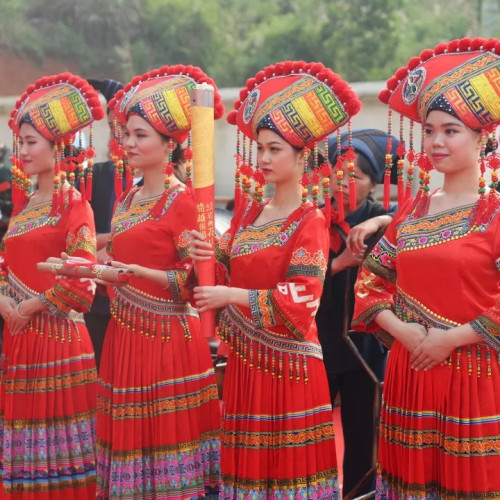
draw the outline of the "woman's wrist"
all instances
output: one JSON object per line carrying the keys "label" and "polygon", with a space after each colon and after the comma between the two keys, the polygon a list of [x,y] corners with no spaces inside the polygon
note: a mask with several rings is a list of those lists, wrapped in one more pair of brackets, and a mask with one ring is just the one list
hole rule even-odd
{"label": "woman's wrist", "polygon": [[25,319],[29,318],[34,314],[46,308],[40,300],[36,298],[32,298],[23,301],[18,304],[16,310],[20,315],[25,316],[24,320]]}
{"label": "woman's wrist", "polygon": [[32,319],[31,318],[32,314],[27,314],[27,310],[26,312],[23,308],[23,311],[21,311],[21,306],[25,304],[25,302],[21,302],[17,304],[15,308],[15,311],[18,317],[24,320]]}
{"label": "woman's wrist", "polygon": [[331,275],[337,274],[338,273],[342,271],[347,267],[344,263],[344,261],[342,257],[342,253],[336,257],[332,259],[330,267],[330,271]]}

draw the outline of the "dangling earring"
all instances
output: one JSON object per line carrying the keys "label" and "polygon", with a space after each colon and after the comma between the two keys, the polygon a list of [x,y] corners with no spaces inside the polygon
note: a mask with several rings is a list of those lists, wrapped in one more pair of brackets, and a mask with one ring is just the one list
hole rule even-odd
{"label": "dangling earring", "polygon": [[302,200],[301,198],[302,204],[307,203],[308,199],[308,190],[307,188],[309,184],[310,179],[308,173],[308,162],[310,153],[310,149],[308,147],[304,147],[302,154],[303,164],[303,174],[300,182],[302,186]]}
{"label": "dangling earring", "polygon": [[165,190],[169,189],[171,181],[171,177],[174,172],[173,153],[175,149],[173,138],[169,138],[168,151],[168,161],[164,167],[165,178],[164,185]]}

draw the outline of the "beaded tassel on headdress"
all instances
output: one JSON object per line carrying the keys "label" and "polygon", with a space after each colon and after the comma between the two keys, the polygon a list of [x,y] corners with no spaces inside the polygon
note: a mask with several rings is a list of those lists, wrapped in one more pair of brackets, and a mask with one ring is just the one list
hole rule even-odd
{"label": "beaded tassel on headdress", "polygon": [[89,128],[89,147],[87,151],[87,166],[86,189],[86,196],[88,201],[92,201],[93,169],[94,159],[95,153],[93,145],[93,124],[91,124]]}
{"label": "beaded tassel on headdress", "polygon": [[237,212],[241,204],[242,194],[242,181],[241,166],[242,162],[241,149],[241,132],[237,129],[237,136],[236,153],[235,157],[236,161],[235,182],[234,201],[234,211]]}
{"label": "beaded tassel on headdress", "polygon": [[340,128],[337,131],[337,158],[335,166],[337,187],[338,186],[336,201],[337,205],[337,208],[340,220],[344,220],[344,200],[343,185],[344,173],[343,169],[344,161],[344,157],[341,153],[342,148],[341,133]]}
{"label": "beaded tassel on headdress", "polygon": [[183,152],[184,158],[186,162],[185,166],[186,172],[186,185],[188,189],[192,189],[192,160],[193,156],[191,144],[191,132],[188,135],[187,145]]}
{"label": "beaded tassel on headdress", "polygon": [[17,134],[13,134],[13,151],[11,157],[11,161],[12,165],[11,169],[12,175],[12,192],[13,214],[14,216],[24,205],[28,197],[31,183],[29,176],[26,175],[23,170],[21,160],[19,156],[19,140]]}
{"label": "beaded tassel on headdress", "polygon": [[318,161],[318,146],[316,143],[313,150],[313,163],[312,186],[312,192],[311,192],[314,208],[318,208],[319,197],[319,193],[320,171]]}
{"label": "beaded tassel on headdress", "polygon": [[355,186],[356,188],[355,175],[355,161],[357,157],[354,148],[352,144],[352,127],[350,119],[348,122],[348,146],[347,150],[344,155],[344,157],[347,161],[348,175],[349,199],[349,206],[350,210],[356,210],[356,193]]}
{"label": "beaded tassel on headdress", "polygon": [[388,121],[387,132],[389,137],[387,142],[386,149],[385,162],[384,181],[383,202],[383,206],[384,210],[388,210],[390,202],[390,183],[392,164],[392,157],[391,153],[392,147],[392,110],[388,109]]}
{"label": "beaded tassel on headdress", "polygon": [[409,147],[407,155],[408,160],[407,173],[407,181],[406,186],[405,199],[408,199],[412,197],[412,190],[414,175],[414,167],[415,155],[413,139],[414,129],[414,121],[410,119],[409,136]]}
{"label": "beaded tassel on headdress", "polygon": [[322,177],[323,191],[324,198],[325,204],[325,218],[327,222],[331,220],[331,194],[330,179],[332,175],[333,171],[332,166],[329,160],[329,152],[328,139],[325,139],[324,156],[323,162],[320,167],[320,173]]}
{"label": "beaded tassel on headdress", "polygon": [[[398,158],[397,163],[397,193],[398,205],[400,208],[405,200],[405,189],[403,176],[404,174],[404,160],[406,152],[405,150],[404,133],[404,119],[403,115],[400,115],[399,138],[399,143],[397,149],[397,154]],[[392,154],[391,156],[391,164],[392,162]]]}

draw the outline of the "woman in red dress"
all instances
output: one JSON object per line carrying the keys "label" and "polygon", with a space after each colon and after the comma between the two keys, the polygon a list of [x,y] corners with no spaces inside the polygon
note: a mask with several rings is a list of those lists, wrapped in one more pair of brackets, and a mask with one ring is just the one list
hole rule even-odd
{"label": "woman in red dress", "polygon": [[[195,288],[196,303],[200,311],[222,308],[218,331],[230,347],[224,383],[224,409],[221,463],[224,499],[249,498],[295,498],[334,499],[339,497],[331,401],[314,319],[321,294],[328,252],[328,237],[325,219],[316,206],[307,201],[307,149],[349,120],[360,109],[359,99],[339,77],[320,63],[288,62],[269,67],[248,82],[242,98],[228,118],[249,138],[257,141],[258,170],[253,176],[259,184],[255,200],[247,204],[239,202],[229,231],[223,235],[216,249],[216,255],[222,267],[221,275],[228,275],[226,286]],[[200,261],[212,252],[195,232],[191,252]],[[273,199],[263,201],[260,192],[263,181],[275,184]],[[243,175],[251,174],[243,157],[241,166]]]}
{"label": "woman in red dress", "polygon": [[55,279],[54,275],[37,272],[36,264],[64,252],[70,256],[94,260],[95,250],[95,232],[92,212],[89,205],[72,186],[60,179],[58,172],[62,167],[61,156],[73,139],[73,133],[105,115],[96,94],[87,82],[73,75],[65,74],[39,80],[19,99],[9,123],[15,134],[16,144],[14,174],[21,179],[14,184],[24,183],[31,176],[37,175],[37,189],[28,197],[18,191],[14,195],[15,209],[3,241],[0,283],[0,312],[5,320],[3,339],[0,401],[1,421],[0,459],[2,476],[0,498],[23,499],[95,499],[96,479],[95,440],[95,417],[97,378],[92,345],[84,324],[82,312],[89,310],[95,286],[89,280]]}
{"label": "woman in red dress", "polygon": [[[500,201],[496,189],[498,178],[495,170],[491,191],[485,188],[484,167],[488,161],[485,151],[487,133],[500,123],[500,41],[467,39],[441,45],[422,54],[388,82],[388,89],[379,96],[393,109],[423,125],[426,158],[421,158],[420,165],[428,171],[432,166],[444,175],[443,186],[429,195],[426,184],[414,201],[407,202],[366,261],[357,282],[354,326],[364,331],[377,332],[393,339],[386,374],[381,420],[377,498],[386,499],[414,498],[437,499],[500,498],[500,354],[499,266],[500,258]],[[490,157],[490,165],[496,170],[499,164],[498,155]]]}
{"label": "woman in red dress", "polygon": [[[123,144],[128,155],[129,165],[142,171],[144,184],[131,190],[119,201],[114,214],[108,250],[116,267],[126,267],[135,273],[129,285],[114,289],[111,304],[112,318],[107,331],[103,347],[98,402],[98,499],[196,499],[202,497],[217,497],[219,484],[220,408],[208,344],[201,334],[198,312],[189,304],[191,267],[187,248],[190,232],[196,225],[196,215],[190,180],[186,186],[175,177],[172,156],[175,147],[187,139],[190,128],[190,106],[189,91],[199,82],[213,83],[198,67],[166,66],[132,80],[109,104],[118,120],[125,125]],[[216,92],[215,117],[220,118],[224,110]],[[165,167],[168,181],[165,186]]]}

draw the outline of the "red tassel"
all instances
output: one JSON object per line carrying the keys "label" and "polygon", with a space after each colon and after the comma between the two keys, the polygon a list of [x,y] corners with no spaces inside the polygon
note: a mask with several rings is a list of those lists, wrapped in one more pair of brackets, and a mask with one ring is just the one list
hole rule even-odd
{"label": "red tassel", "polygon": [[349,178],[349,206],[351,210],[355,210],[357,208],[356,197],[356,187],[354,178]]}
{"label": "red tassel", "polygon": [[126,168],[125,170],[126,182],[126,189],[127,191],[132,188],[133,184],[133,180],[132,173],[130,168]]}
{"label": "red tassel", "polygon": [[61,172],[60,176],[61,180],[61,182],[59,192],[59,199],[58,203],[61,210],[64,210],[65,202],[64,197],[65,199],[64,184],[64,183],[66,176],[65,172]]}
{"label": "red tassel", "polygon": [[403,179],[402,177],[398,177],[397,185],[398,195],[398,205],[401,206],[405,200],[405,189]]}
{"label": "red tassel", "polygon": [[344,189],[340,188],[337,193],[336,198],[337,204],[337,208],[339,215],[340,220],[344,220],[344,199],[343,190]]}
{"label": "red tassel", "polygon": [[384,177],[383,201],[383,206],[384,210],[388,210],[389,209],[390,201],[390,169],[389,172],[386,170]]}
{"label": "red tassel", "polygon": [[331,227],[330,226],[331,216],[332,211],[331,202],[331,198],[332,197],[328,196],[325,199],[325,220],[327,228]]}
{"label": "red tassel", "polygon": [[152,219],[158,219],[161,215],[166,203],[168,195],[168,190],[165,190],[161,197],[155,204],[152,208],[149,214],[150,215]]}
{"label": "red tassel", "polygon": [[241,204],[241,198],[242,196],[240,183],[235,186],[234,198],[235,196],[234,211],[235,213],[239,208]]}
{"label": "red tassel", "polygon": [[79,179],[79,185],[81,196],[81,201],[84,202],[86,201],[85,182],[84,176],[80,174]]}
{"label": "red tassel", "polygon": [[[120,199],[121,196],[123,192],[122,176],[121,165],[119,164],[115,166],[114,187],[115,198],[116,200]],[[121,159],[120,162],[121,164]]]}
{"label": "red tassel", "polygon": [[88,201],[90,201],[92,200],[93,178],[92,172],[88,172],[86,180],[86,196]]}

